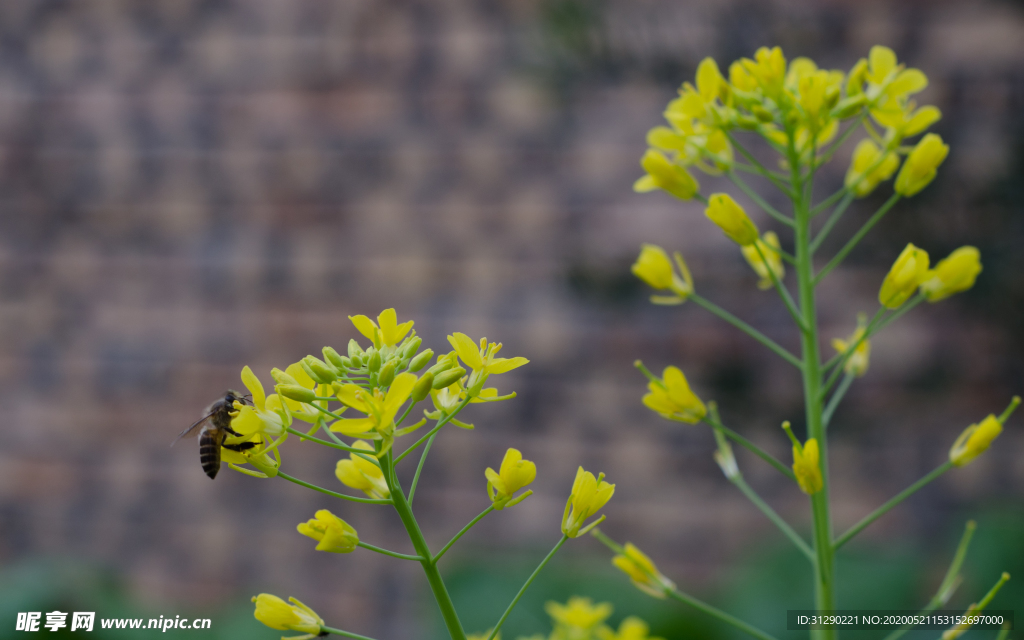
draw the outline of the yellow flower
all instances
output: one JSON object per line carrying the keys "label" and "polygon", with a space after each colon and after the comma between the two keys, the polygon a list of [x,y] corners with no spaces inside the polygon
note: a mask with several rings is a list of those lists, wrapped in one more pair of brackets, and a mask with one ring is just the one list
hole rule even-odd
{"label": "yellow flower", "polygon": [[[283,372],[276,368],[271,371],[272,376],[278,384],[275,388],[284,387],[283,392],[288,393],[291,386],[299,387],[304,390],[311,390],[314,396],[326,397],[333,393],[331,385],[319,384],[310,377],[300,363],[292,363]],[[291,416],[310,423],[315,423],[324,415],[308,403],[295,400],[282,393],[281,397]]]}
{"label": "yellow flower", "polygon": [[448,336],[448,340],[457,354],[459,359],[473,370],[466,385],[469,394],[475,396],[479,395],[483,385],[489,376],[504,373],[529,363],[529,360],[523,357],[505,358],[496,357],[502,347],[501,343],[488,342],[486,338],[481,338],[478,345],[465,334],[456,332]]}
{"label": "yellow flower", "polygon": [[893,152],[888,152],[882,160],[881,156],[882,152],[871,139],[864,139],[855,148],[850,165],[845,178],[845,186],[853,191],[859,197],[864,197],[868,195],[876,188],[878,184],[890,178],[899,166],[899,156]]}
{"label": "yellow flower", "polygon": [[[338,480],[348,487],[361,490],[370,498],[385,499],[390,498],[390,493],[382,471],[378,465],[355,453],[351,453],[349,459],[343,459],[338,461],[335,472]],[[363,450],[372,456],[375,455],[373,447],[365,441],[359,440],[351,445],[357,449]]]}
{"label": "yellow flower", "polygon": [[285,426],[290,426],[290,415],[277,394],[267,397],[261,383],[249,367],[245,366],[241,373],[241,379],[251,395],[252,405],[246,405],[236,402],[235,408],[238,414],[233,417],[231,424],[232,429],[243,435],[262,433],[275,437],[283,434]]}
{"label": "yellow flower", "polygon": [[256,619],[272,629],[304,632],[309,635],[293,636],[288,640],[302,640],[315,637],[320,634],[324,621],[312,609],[293,597],[289,597],[290,604],[276,596],[270,594],[262,593],[251,599],[256,605],[254,613]]}
{"label": "yellow flower", "polygon": [[641,165],[647,173],[634,183],[634,191],[642,193],[661,189],[683,200],[687,200],[693,197],[699,190],[699,184],[685,168],[671,162],[665,155],[653,149],[649,149],[642,158]]}
{"label": "yellow flower", "polygon": [[556,630],[584,632],[590,631],[602,624],[612,614],[613,608],[610,603],[600,603],[595,606],[589,598],[574,596],[564,605],[553,601],[545,603],[545,610],[552,619]]}
{"label": "yellow flower", "polygon": [[618,631],[614,633],[611,629],[605,628],[599,631],[599,640],[664,640],[650,635],[649,625],[641,619],[635,616],[631,616],[624,619],[620,624]]}
{"label": "yellow flower", "polygon": [[991,414],[979,423],[971,425],[961,433],[950,450],[949,456],[952,463],[959,467],[967,464],[986,451],[1002,430],[1002,423],[993,415]]}
{"label": "yellow flower", "polygon": [[726,236],[741,246],[748,246],[757,241],[759,234],[757,227],[748,216],[743,208],[730,196],[724,193],[710,195],[709,202],[704,215],[720,227]]}
{"label": "yellow flower", "polygon": [[[773,230],[764,233],[761,239],[748,246],[741,247],[743,256],[761,279],[758,283],[758,288],[762,290],[770,289],[773,285],[771,274],[774,274],[776,279],[781,280],[785,274],[785,269],[781,259],[779,238]],[[760,248],[760,254],[756,250]]]}
{"label": "yellow flower", "polygon": [[636,587],[654,597],[665,598],[666,592],[675,588],[674,583],[659,572],[650,558],[631,543],[627,542],[623,548],[624,553],[614,556],[612,560],[612,564],[628,575]]}
{"label": "yellow flower", "polygon": [[909,155],[897,177],[894,189],[898,193],[906,197],[913,196],[919,192],[933,180],[936,175],[938,166],[944,161],[949,151],[949,146],[944,143],[939,135],[928,133],[921,139]]}
{"label": "yellow flower", "polygon": [[397,315],[395,309],[391,308],[381,312],[377,319],[379,323],[374,323],[371,319],[364,315],[349,316],[349,318],[360,333],[373,342],[375,348],[379,349],[383,346],[393,347],[402,340],[413,326],[414,322],[410,321],[401,324],[397,324]]}
{"label": "yellow flower", "polygon": [[393,431],[395,415],[411,394],[417,380],[417,376],[409,373],[403,373],[396,376],[385,395],[380,389],[368,391],[354,384],[335,385],[336,396],[343,404],[365,414],[367,417],[351,419],[340,419],[330,425],[330,429],[351,436],[358,436],[372,430],[387,438]]}
{"label": "yellow flower", "polygon": [[485,471],[488,493],[496,509],[500,510],[514,505],[527,497],[531,492],[525,493],[513,500],[515,492],[533,482],[536,476],[536,466],[534,462],[523,459],[521,452],[513,448],[508,448],[498,472],[489,467]]}
{"label": "yellow flower", "polygon": [[792,467],[801,490],[809,495],[813,495],[823,488],[823,481],[819,458],[819,447],[816,439],[810,438],[802,446],[798,443],[794,443],[793,448],[794,463]]}
{"label": "yellow flower", "polygon": [[565,535],[571,538],[577,537],[586,533],[604,519],[604,516],[583,528],[585,521],[600,510],[614,494],[615,485],[603,481],[604,474],[600,473],[596,478],[591,472],[586,472],[580,465],[573,485],[572,492],[567,502],[563,517],[562,530]]}
{"label": "yellow flower", "polygon": [[658,381],[651,380],[648,384],[649,392],[642,398],[643,404],[665,418],[694,424],[700,422],[706,414],[706,408],[703,403],[690,388],[683,372],[678,367],[670,366],[664,370],[662,380]]}
{"label": "yellow flower", "polygon": [[694,289],[692,277],[688,268],[680,253],[676,252],[674,256],[682,277],[677,275],[667,254],[661,247],[651,244],[643,244],[639,256],[631,268],[634,274],[653,288],[659,290],[669,290],[675,295],[669,296],[652,296],[652,302],[659,304],[678,304],[684,302]]}
{"label": "yellow flower", "polygon": [[350,525],[326,509],[316,511],[315,518],[297,526],[298,532],[319,542],[315,550],[337,553],[350,553],[358,546],[359,540],[356,530]]}
{"label": "yellow flower", "polygon": [[852,355],[848,358],[844,367],[845,372],[859,377],[865,374],[869,366],[870,348],[870,343],[868,339],[860,340],[866,331],[863,316],[860,316],[858,326],[848,341],[837,338],[833,339],[832,344],[837,353],[844,354],[853,345],[859,343]]}
{"label": "yellow flower", "polygon": [[786,60],[780,48],[776,47],[769,49],[761,46],[755,53],[755,61],[745,58],[740,61],[748,74],[753,78],[769,97],[776,97],[782,89],[786,73]]}
{"label": "yellow flower", "polygon": [[971,288],[982,269],[980,261],[980,252],[974,246],[965,246],[957,249],[926,273],[921,284],[921,290],[925,295],[929,302],[937,302],[954,294]]}
{"label": "yellow flower", "polygon": [[897,259],[884,280],[879,293],[879,300],[882,305],[890,309],[895,309],[901,306],[918,288],[928,273],[929,263],[928,253],[909,243]]}

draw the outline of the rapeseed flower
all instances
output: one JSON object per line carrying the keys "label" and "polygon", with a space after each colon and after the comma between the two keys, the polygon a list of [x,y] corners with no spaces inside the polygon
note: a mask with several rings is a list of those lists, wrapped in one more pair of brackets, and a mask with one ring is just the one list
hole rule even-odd
{"label": "rapeseed flower", "polygon": [[316,511],[315,518],[297,526],[298,532],[319,542],[315,550],[337,553],[350,553],[358,546],[359,538],[355,529],[345,521],[339,518],[328,510],[324,509]]}
{"label": "rapeseed flower", "polygon": [[[340,482],[349,487],[363,491],[369,497],[379,499],[390,499],[390,493],[382,471],[379,465],[356,453],[351,453],[349,459],[343,459],[338,461],[335,472],[336,476]],[[365,451],[373,457],[375,449],[368,443],[362,440],[358,440],[351,445],[357,449]]]}
{"label": "rapeseed flower", "polygon": [[982,269],[980,261],[980,252],[974,246],[965,246],[957,249],[926,273],[921,284],[921,291],[929,302],[937,302],[957,293],[971,288]]}
{"label": "rapeseed flower", "polygon": [[651,380],[648,384],[649,392],[642,398],[643,404],[663,417],[668,419],[694,424],[700,422],[705,416],[707,411],[705,405],[690,388],[685,376],[681,370],[674,366],[670,366],[665,369],[661,380]]}
{"label": "rapeseed flower", "polygon": [[518,490],[531,484],[536,476],[536,466],[534,462],[522,458],[521,452],[513,448],[509,448],[504,457],[498,472],[489,467],[485,471],[488,493],[496,509],[499,510],[513,506],[533,492],[527,492],[517,497],[513,496]]}
{"label": "rapeseed flower", "polygon": [[596,478],[592,473],[585,471],[580,465],[563,515],[562,530],[567,537],[574,538],[586,533],[600,522],[604,520],[604,516],[584,527],[584,522],[599,511],[608,501],[614,493],[615,485],[603,481],[604,474],[600,473]]}
{"label": "rapeseed flower", "polygon": [[675,584],[657,570],[650,558],[631,543],[627,542],[623,547],[623,552],[613,557],[612,564],[628,575],[635,586],[646,593],[658,598],[666,598],[666,592],[675,588]]}
{"label": "rapeseed flower", "polygon": [[323,619],[310,608],[295,598],[289,597],[290,604],[272,594],[261,593],[251,599],[256,605],[254,617],[263,624],[273,629],[303,632],[307,635],[289,637],[288,640],[307,640],[318,636],[321,632],[324,623]]}
{"label": "rapeseed flower", "polygon": [[879,300],[882,305],[890,309],[896,309],[903,305],[910,296],[914,294],[928,273],[929,263],[928,253],[908,243],[895,262],[884,280],[879,293]]}

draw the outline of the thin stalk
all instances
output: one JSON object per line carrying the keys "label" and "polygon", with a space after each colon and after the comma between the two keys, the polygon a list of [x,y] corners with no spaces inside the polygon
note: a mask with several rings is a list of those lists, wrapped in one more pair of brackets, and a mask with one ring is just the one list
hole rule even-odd
{"label": "thin stalk", "polygon": [[812,253],[815,253],[838,221],[855,198],[855,194],[851,192],[847,194],[834,210],[811,244],[810,249]]}
{"label": "thin stalk", "polygon": [[734,171],[728,171],[727,176],[749,196],[758,206],[772,217],[786,226],[793,227],[793,219],[780,212],[766,201],[754,190],[736,175]]}
{"label": "thin stalk", "polygon": [[790,468],[746,438],[729,428],[718,422],[713,422],[705,418],[705,421],[714,428],[720,430],[728,437],[733,440],[759,457],[791,480],[796,481],[795,475]]}
{"label": "thin stalk", "polygon": [[381,554],[401,559],[416,561],[421,561],[425,559],[420,556],[399,553],[388,550],[360,541],[358,546]]}
{"label": "thin stalk", "polygon": [[793,355],[788,351],[763,334],[735,316],[700,296],[692,292],[688,297],[697,304],[739,329],[759,342],[788,362],[799,369],[803,369],[803,364]]}
{"label": "thin stalk", "polygon": [[432,559],[432,555],[416,519],[395,476],[395,461],[390,450],[384,458],[384,477],[392,496],[394,507],[406,529],[415,551],[421,558],[420,563],[426,576],[433,595],[440,610],[450,636],[452,640],[467,640],[466,635],[447,589]]}
{"label": "thin stalk", "polygon": [[495,509],[493,504],[478,515],[460,530],[438,553],[433,556],[432,561],[435,563],[453,546],[455,542],[471,529],[476,524]]}
{"label": "thin stalk", "polygon": [[832,417],[838,405],[852,384],[856,376],[853,374],[847,373],[839,386],[833,394],[823,412],[822,419],[825,428],[827,429],[830,423]]}
{"label": "thin stalk", "polygon": [[330,496],[350,501],[367,504],[391,504],[392,500],[384,499],[362,498],[343,494],[325,489],[298,479],[278,470],[277,476],[294,483]]}
{"label": "thin stalk", "polygon": [[794,321],[802,332],[807,331],[800,313],[797,308],[789,292],[784,285],[780,282],[773,269],[770,268],[762,250],[756,241],[753,245],[763,263],[764,264],[772,282]]}
{"label": "thin stalk", "polygon": [[832,145],[828,151],[820,156],[817,165],[820,166],[830,161],[832,157],[849,137],[852,133],[858,129],[866,116],[862,115],[848,127]]}
{"label": "thin stalk", "polygon": [[321,630],[323,633],[327,633],[358,640],[375,640],[369,637],[326,626],[321,626]]}
{"label": "thin stalk", "polygon": [[817,275],[812,284],[817,285],[829,272],[841,263],[846,256],[861,240],[885,215],[901,198],[900,194],[894,193],[872,216],[861,228]]}
{"label": "thin stalk", "polygon": [[760,640],[776,640],[774,637],[738,619],[731,615],[677,589],[666,590],[667,595],[679,601],[689,605],[709,615],[735,627]]}
{"label": "thin stalk", "polygon": [[763,177],[767,179],[781,191],[791,198],[795,197],[793,191],[771,172],[767,169],[748,151],[737,141],[729,131],[723,130],[733,146],[748,160],[759,173]]}
{"label": "thin stalk", "polygon": [[435,439],[437,434],[435,432],[428,440],[422,454],[412,481],[409,493],[408,500],[410,507],[413,503],[415,494],[418,483],[425,461]]}
{"label": "thin stalk", "polygon": [[739,474],[729,479],[751,502],[761,510],[763,514],[777,526],[780,530],[807,558],[812,563],[816,563],[816,557],[813,551],[800,535],[766,503],[753,490]]}
{"label": "thin stalk", "polygon": [[396,465],[409,454],[428,440],[434,435],[446,424],[460,412],[473,398],[467,395],[467,398],[454,409],[452,413],[444,416],[432,429],[396,458],[394,462]]}
{"label": "thin stalk", "polygon": [[[352,453],[357,453],[368,454],[367,450],[362,450],[346,445],[339,440],[335,442],[331,442],[308,435],[291,427],[284,427],[287,432],[298,436],[303,440],[308,440],[331,448],[338,449]],[[329,428],[325,424],[325,431],[330,432]]]}
{"label": "thin stalk", "polygon": [[525,592],[535,579],[539,573],[561,547],[569,538],[564,533],[561,538],[533,572],[516,595],[487,638],[487,640],[492,640],[495,638],[503,624]]}
{"label": "thin stalk", "polygon": [[[815,575],[815,589],[816,609],[823,612],[835,611],[834,568],[829,492],[828,455],[827,439],[822,420],[822,408],[820,388],[822,382],[815,295],[815,279],[810,248],[810,211],[805,188],[801,181],[799,157],[793,145],[793,131],[788,132],[788,158],[793,178],[794,196],[795,241],[800,308],[804,315],[804,325],[808,329],[801,334],[802,350],[802,371],[808,437],[816,439],[819,445],[823,488],[811,497],[814,527]],[[833,627],[814,631],[813,636],[822,640],[834,640],[837,632]]]}
{"label": "thin stalk", "polygon": [[[947,602],[959,584],[959,572],[967,551],[976,526],[975,521],[968,521],[952,562],[934,596],[917,615],[922,616],[927,615]],[[883,640],[897,640],[916,625],[906,625],[886,636]]]}
{"label": "thin stalk", "polygon": [[885,503],[852,527],[835,541],[833,548],[837,550],[864,529],[901,502],[946,472],[953,467],[952,462],[947,461],[934,470]]}

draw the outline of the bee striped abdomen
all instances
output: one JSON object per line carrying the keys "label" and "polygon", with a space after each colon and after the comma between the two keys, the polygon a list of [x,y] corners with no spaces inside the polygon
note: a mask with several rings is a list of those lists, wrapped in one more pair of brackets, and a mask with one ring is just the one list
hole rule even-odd
{"label": "bee striped abdomen", "polygon": [[223,432],[216,430],[204,429],[199,438],[201,464],[204,471],[211,479],[215,478],[219,470],[221,462],[221,454],[220,449],[224,437]]}

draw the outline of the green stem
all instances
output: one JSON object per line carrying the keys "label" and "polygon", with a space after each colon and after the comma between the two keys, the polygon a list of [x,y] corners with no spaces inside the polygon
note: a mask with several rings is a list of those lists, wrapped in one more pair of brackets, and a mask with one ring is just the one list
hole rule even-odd
{"label": "green stem", "polygon": [[295,478],[283,472],[278,471],[277,476],[301,486],[305,487],[330,496],[354,502],[369,504],[391,504],[393,501],[386,499],[381,499],[363,498],[351,496],[328,490]]}
{"label": "green stem", "polygon": [[493,640],[500,630],[505,621],[526,591],[535,579],[539,573],[561,547],[569,538],[564,533],[559,541],[541,562],[518,592],[487,638],[487,640]]}
{"label": "green stem", "polygon": [[953,467],[952,461],[946,462],[885,503],[852,527],[835,541],[833,547],[837,550],[864,529],[901,502],[940,476]]}
{"label": "green stem", "polygon": [[767,504],[749,486],[741,476],[737,475],[729,480],[752,502],[768,517],[812,563],[816,562],[816,557],[813,551],[800,535]]}
{"label": "green stem", "polygon": [[714,428],[720,430],[728,437],[733,440],[759,457],[791,480],[796,481],[793,471],[787,466],[746,438],[729,428],[718,422],[713,422],[705,418],[705,421]]}
{"label": "green stem", "polygon": [[341,630],[326,626],[321,626],[321,631],[327,633],[358,640],[375,640],[370,637]]}
{"label": "green stem", "polygon": [[[801,181],[799,157],[793,145],[794,131],[788,130],[788,157],[794,189],[795,249],[797,261],[796,269],[799,289],[799,304],[804,316],[805,331],[801,334],[803,363],[800,368],[803,376],[807,437],[816,439],[819,445],[823,487],[811,497],[814,527],[814,548],[817,558],[815,564],[815,587],[816,609],[823,612],[835,611],[834,564],[829,495],[828,453],[827,439],[822,418],[822,407],[820,388],[822,381],[815,296],[815,283],[810,246],[810,212],[805,188]],[[834,627],[814,631],[813,636],[822,640],[832,640],[837,636]]]}
{"label": "green stem", "polygon": [[392,496],[394,506],[404,526],[416,552],[421,558],[420,563],[426,576],[433,595],[442,615],[451,640],[467,640],[466,635],[447,589],[432,559],[432,555],[410,506],[395,476],[395,462],[392,451],[385,455],[384,477]]}
{"label": "green stem", "polygon": [[734,171],[728,171],[727,176],[763,210],[778,221],[787,226],[793,227],[793,220],[780,212],[766,201],[754,190],[736,175]]}
{"label": "green stem", "polygon": [[435,563],[453,546],[455,542],[471,529],[476,524],[495,509],[493,504],[478,515],[460,530],[437,554],[435,554],[432,560]]}
{"label": "green stem", "polygon": [[412,481],[409,493],[408,501],[411,506],[413,503],[415,494],[423,467],[428,454],[436,437],[436,433],[428,438],[428,440],[422,454]]}
{"label": "green stem", "polygon": [[812,284],[816,285],[833,269],[841,263],[846,256],[861,240],[885,215],[901,198],[900,194],[894,193],[872,216],[861,228],[817,275]]}
{"label": "green stem", "polygon": [[761,343],[769,349],[797,368],[802,370],[803,364],[788,351],[763,334],[735,316],[700,296],[692,292],[689,296],[695,303],[726,321]]}
{"label": "green stem", "polygon": [[[328,447],[345,451],[352,453],[358,453],[367,454],[367,450],[362,450],[346,445],[341,442],[331,442],[308,435],[291,427],[285,427],[286,432],[297,435],[303,440],[308,440]],[[325,431],[330,432],[329,428],[325,425]]]}
{"label": "green stem", "polygon": [[825,428],[827,429],[830,423],[832,417],[838,405],[852,384],[856,376],[848,373],[843,379],[839,386],[833,394],[823,412],[822,419]]}
{"label": "green stem", "polygon": [[446,424],[458,414],[473,398],[467,395],[466,399],[457,406],[451,414],[447,414],[438,421],[434,428],[430,431],[422,436],[419,440],[397,457],[394,462],[396,465],[403,459],[417,448],[423,444],[433,436]]}
{"label": "green stem", "polygon": [[[922,616],[927,615],[947,602],[959,584],[959,572],[967,551],[976,526],[975,521],[968,521],[952,562],[934,596],[917,615]],[[906,625],[886,636],[883,640],[897,640],[916,625]]]}
{"label": "green stem", "polygon": [[381,554],[401,559],[416,561],[423,561],[422,556],[414,555],[404,554],[391,551],[360,541],[358,546]]}
{"label": "green stem", "polygon": [[672,589],[665,593],[675,599],[691,606],[709,615],[735,627],[760,640],[776,640],[774,637],[738,619],[731,615],[677,589]]}
{"label": "green stem", "polygon": [[784,303],[791,316],[797,325],[801,332],[805,332],[806,328],[800,313],[795,304],[789,292],[779,280],[773,269],[768,266],[768,262],[759,245],[756,241],[753,245],[764,265],[780,297]]}
{"label": "green stem", "polygon": [[729,131],[723,129],[730,142],[758,171],[760,175],[773,183],[778,189],[791,198],[795,195],[793,191],[767,169],[748,151],[741,145]]}
{"label": "green stem", "polygon": [[815,253],[849,206],[855,198],[855,194],[849,193],[837,206],[811,244],[810,249],[812,253]]}

